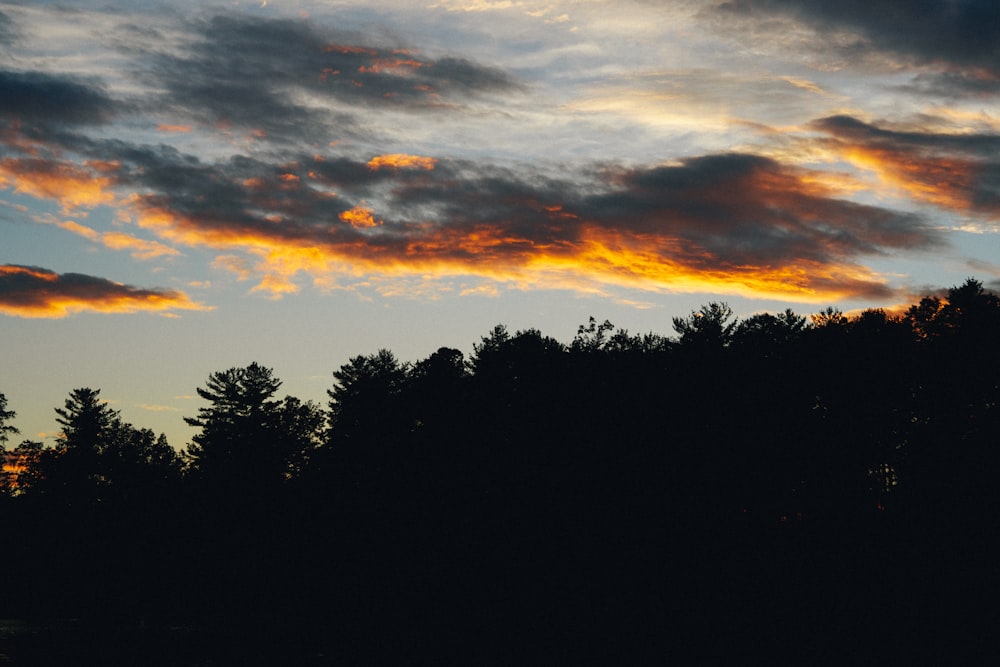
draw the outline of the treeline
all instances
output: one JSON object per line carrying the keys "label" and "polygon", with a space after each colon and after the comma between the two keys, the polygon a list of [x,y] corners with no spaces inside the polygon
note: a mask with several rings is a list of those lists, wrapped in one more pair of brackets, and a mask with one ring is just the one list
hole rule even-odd
{"label": "treeline", "polygon": [[[63,434],[52,449],[27,440],[8,452],[1,508],[6,535],[0,616],[74,618],[186,628],[188,642],[172,635],[163,661],[178,662],[181,649],[222,661],[271,649],[318,662],[370,663],[373,656],[433,656],[436,662],[505,664],[569,656],[569,647],[606,658],[655,649],[661,657],[735,657],[764,641],[803,650],[826,631],[901,638],[926,625],[975,636],[977,621],[953,611],[997,586],[990,544],[999,523],[1000,298],[972,278],[940,298],[927,296],[898,317],[874,308],[851,318],[831,308],[807,319],[791,311],[736,320],[727,305],[715,302],[673,321],[675,336],[636,334],[591,319],[567,345],[532,329],[512,333],[499,325],[474,345],[470,357],[446,347],[415,363],[402,362],[387,350],[353,358],[334,372],[327,406],[279,394],[281,381],[259,364],[212,373],[198,393],[206,404],[186,420],[199,431],[180,453],[151,431],[128,424],[90,388],[75,389],[56,414]],[[13,436],[13,412],[0,394],[0,437]],[[925,634],[914,639],[923,657],[940,646]]]}

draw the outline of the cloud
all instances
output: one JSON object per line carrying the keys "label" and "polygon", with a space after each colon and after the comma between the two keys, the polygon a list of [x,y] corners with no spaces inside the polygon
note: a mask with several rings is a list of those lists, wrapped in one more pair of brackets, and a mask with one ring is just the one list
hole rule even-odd
{"label": "cloud", "polygon": [[116,250],[128,250],[133,258],[141,260],[147,260],[161,257],[176,256],[180,254],[178,250],[158,242],[139,238],[120,232],[106,232],[101,235],[101,241],[106,247]]}
{"label": "cloud", "polygon": [[399,169],[408,168],[417,168],[427,170],[432,170],[437,162],[435,158],[421,156],[402,154],[387,154],[373,157],[367,164],[369,169],[376,170],[383,168]]}
{"label": "cloud", "polygon": [[136,403],[135,407],[145,411],[156,412],[178,412],[181,410],[175,406],[152,404]]}
{"label": "cloud", "polygon": [[428,6],[432,9],[443,8],[447,11],[452,12],[487,12],[505,10],[523,7],[525,3],[513,0],[444,0]]}
{"label": "cloud", "polygon": [[594,86],[584,96],[568,105],[569,109],[591,112],[609,112],[627,116],[649,126],[675,126],[703,133],[714,130],[720,133],[730,128],[736,119],[766,118],[772,123],[798,123],[804,117],[813,117],[829,109],[831,101],[840,99],[813,82],[800,78],[728,73],[706,69],[645,72],[632,76],[622,76],[613,81]]}
{"label": "cloud", "polygon": [[[179,256],[179,251],[156,241],[143,239],[121,232],[101,232],[71,220],[61,221],[52,220],[51,223],[61,228],[76,234],[96,243],[100,243],[109,249],[118,250],[128,250],[133,258],[141,260],[147,260],[167,256]],[[42,217],[41,222],[51,222]]]}
{"label": "cloud", "polygon": [[12,188],[17,192],[38,198],[58,201],[66,213],[97,206],[112,204],[116,198],[110,189],[114,179],[108,174],[109,165],[96,162],[92,162],[82,165],[67,161],[59,161],[40,158],[0,158],[0,188]]}
{"label": "cloud", "polygon": [[5,13],[0,10],[0,46],[4,45],[13,44],[16,40],[19,34],[18,29],[14,21]]}
{"label": "cloud", "polygon": [[826,145],[842,157],[860,167],[873,171],[885,183],[905,190],[912,197],[947,209],[983,215],[995,220],[1000,219],[1000,133],[950,133],[921,128],[897,129],[870,124],[851,116],[842,115],[821,119],[813,123],[814,128],[826,134],[830,138]]}
{"label": "cloud", "polygon": [[148,158],[141,169],[120,168],[119,179],[139,193],[128,202],[136,224],[173,244],[209,247],[226,253],[216,261],[243,279],[257,277],[256,290],[275,296],[297,291],[296,277],[302,273],[323,287],[369,275],[438,278],[472,276],[522,288],[561,288],[601,294],[615,287],[654,291],[715,291],[813,301],[852,297],[885,297],[886,282],[860,263],[864,257],[938,246],[942,241],[919,216],[846,201],[819,174],[746,153],[693,157],[665,167],[579,169],[554,177],[528,165],[501,166],[438,158],[433,169],[371,169],[371,161],[306,157],[281,165],[243,158],[207,165],[170,160],[158,165]]}
{"label": "cloud", "polygon": [[211,310],[208,306],[192,301],[182,292],[162,289],[143,289],[110,281],[103,278],[74,273],[59,274],[43,268],[6,264],[0,266],[0,314],[28,318],[62,318],[77,312],[131,313],[143,311],[170,314],[178,310]]}
{"label": "cloud", "polygon": [[[0,101],[0,141],[18,156],[0,159],[0,187],[59,203],[66,214],[112,206],[117,221],[134,224],[142,234],[92,229],[77,222],[61,223],[68,230],[141,259],[173,255],[179,245],[212,249],[215,267],[252,283],[251,290],[276,298],[299,291],[305,279],[323,290],[367,284],[389,295],[401,285],[452,283],[468,294],[505,289],[553,288],[608,295],[624,289],[652,292],[706,291],[822,302],[851,297],[884,298],[891,292],[884,278],[864,265],[868,258],[937,247],[943,241],[920,216],[852,202],[833,176],[744,152],[696,155],[667,164],[622,166],[610,164],[495,163],[398,152],[406,146],[364,151],[378,141],[370,127],[402,127],[415,118],[438,122],[430,109],[452,114],[522,86],[503,70],[464,58],[428,56],[385,38],[328,31],[306,22],[226,14],[182,23],[170,38],[151,34],[147,45],[130,39],[134,66],[127,104],[114,101],[96,81],[33,73],[5,73],[0,83],[18,99]],[[664,114],[664,104],[699,131],[712,112],[720,126],[730,124],[732,115],[773,116],[794,123],[830,103],[825,88],[801,77],[753,77],[693,69],[659,71],[632,80],[632,98],[624,99],[625,89],[593,85],[599,110],[618,100],[644,118]],[[993,210],[996,162],[958,137],[878,127],[834,116],[809,128],[845,157],[880,150],[878,164],[928,202],[932,177],[920,175],[944,155],[967,161],[972,180],[951,179],[951,207],[961,193],[969,210]],[[785,16],[818,25],[825,12],[804,1]],[[751,0],[731,6],[734,16],[758,5],[766,16],[781,13],[776,4]],[[123,120],[143,134],[109,132],[93,125]],[[253,139],[219,148],[220,135]],[[365,140],[333,149],[345,135]],[[717,103],[719,88],[731,93],[728,103]],[[21,117],[36,108],[34,127]]]}
{"label": "cloud", "polygon": [[342,221],[356,228],[376,227],[382,224],[382,221],[374,219],[373,210],[361,204],[359,204],[347,211],[340,213],[338,217]]}
{"label": "cloud", "polygon": [[234,274],[239,281],[245,281],[253,278],[253,269],[245,258],[233,255],[222,255],[215,258],[212,263],[212,267],[219,270],[224,270]]}
{"label": "cloud", "polygon": [[226,14],[193,24],[192,42],[181,52],[144,56],[149,71],[142,75],[167,91],[157,104],[178,114],[212,126],[235,127],[254,132],[256,137],[274,142],[294,140],[314,142],[319,138],[353,136],[358,130],[356,111],[378,109],[428,110],[469,102],[482,94],[515,91],[520,85],[503,70],[455,57],[430,58],[393,44],[374,44],[370,38],[323,32],[304,21],[269,19]]}
{"label": "cloud", "polygon": [[878,52],[890,55],[901,63],[932,68],[953,91],[983,92],[984,86],[991,86],[994,95],[1000,82],[1000,5],[993,0],[931,0],[916,2],[909,0],[844,0],[834,3],[823,0],[733,0],[715,4],[719,13],[766,30],[790,31],[774,18],[785,18],[826,38],[814,42],[814,47],[837,50],[843,57],[856,60]]}
{"label": "cloud", "polygon": [[[0,119],[25,125],[50,124],[94,125],[108,122],[119,108],[119,104],[110,97],[93,81],[43,73],[0,70]],[[4,25],[0,21],[0,32]]]}

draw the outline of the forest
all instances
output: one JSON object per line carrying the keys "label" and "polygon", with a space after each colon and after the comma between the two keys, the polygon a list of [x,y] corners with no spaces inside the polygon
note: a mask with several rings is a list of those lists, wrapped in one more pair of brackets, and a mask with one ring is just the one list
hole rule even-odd
{"label": "forest", "polygon": [[972,278],[938,296],[926,296],[899,315],[874,308],[849,316],[831,307],[808,318],[789,310],[737,319],[724,302],[673,319],[673,335],[635,334],[591,318],[567,345],[532,329],[513,332],[499,324],[474,344],[470,355],[445,347],[412,364],[385,350],[353,358],[333,372],[326,406],[281,394],[281,380],[260,363],[211,373],[198,392],[202,406],[185,420],[198,431],[182,449],[150,430],[128,423],[91,388],[74,388],[54,414],[62,434],[54,446],[17,438],[16,407],[0,393],[0,444],[6,445],[0,491],[0,615],[31,627],[0,641],[12,664],[531,664],[774,664],[865,664],[911,657],[923,664],[951,664],[975,657],[997,627],[1000,445],[1000,297]]}

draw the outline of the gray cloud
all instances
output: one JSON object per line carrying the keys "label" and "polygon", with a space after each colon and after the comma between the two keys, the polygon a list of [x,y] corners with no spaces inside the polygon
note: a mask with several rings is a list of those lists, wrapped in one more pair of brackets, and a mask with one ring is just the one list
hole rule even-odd
{"label": "gray cloud", "polygon": [[[195,25],[194,41],[183,55],[163,54],[151,56],[150,76],[167,89],[166,105],[208,123],[226,123],[250,130],[261,130],[276,141],[295,139],[323,142],[352,135],[357,123],[354,113],[359,108],[432,109],[462,103],[485,93],[517,90],[517,82],[501,70],[457,58],[431,59],[392,45],[360,44],[361,38],[345,34],[326,34],[306,22],[231,16],[218,16]],[[347,110],[331,108],[342,104]]]}
{"label": "gray cloud", "polygon": [[108,122],[120,106],[95,82],[36,72],[23,72],[0,70],[0,118],[29,125],[50,124],[92,125]]}
{"label": "gray cloud", "polygon": [[4,12],[0,10],[0,46],[12,44],[16,41],[19,33],[15,22]]}
{"label": "gray cloud", "polygon": [[858,37],[848,44],[817,43],[816,48],[839,48],[846,57],[873,52],[891,53],[914,64],[934,67],[938,72],[923,77],[924,90],[939,92],[1000,92],[1000,5],[994,0],[844,0],[837,2],[822,0],[732,0],[717,4],[717,9],[732,17],[762,25],[774,17],[787,17],[814,30],[820,35],[832,30],[849,31]]}
{"label": "gray cloud", "polygon": [[742,154],[721,154],[686,159],[681,165],[626,172],[621,178],[624,190],[595,198],[591,204],[599,211],[609,210],[606,221],[615,225],[627,224],[652,232],[663,227],[730,263],[780,264],[803,259],[825,262],[845,260],[890,249],[930,247],[937,243],[936,236],[918,216],[841,200],[807,184],[803,174],[765,157]]}
{"label": "gray cloud", "polygon": [[986,159],[992,158],[1000,154],[1000,135],[977,133],[944,133],[918,129],[892,129],[865,122],[850,115],[838,115],[816,120],[812,126],[840,137],[854,139],[865,143],[882,145],[888,147],[905,147],[916,150],[930,150],[941,151],[951,154],[959,154]]}
{"label": "gray cloud", "polygon": [[943,207],[1000,219],[1000,135],[983,133],[945,133],[919,129],[893,129],[870,124],[850,116],[840,115],[814,121],[813,127],[829,135],[834,140],[829,144],[851,156],[861,149],[867,157],[865,166],[875,169],[890,181],[900,184],[915,197]]}

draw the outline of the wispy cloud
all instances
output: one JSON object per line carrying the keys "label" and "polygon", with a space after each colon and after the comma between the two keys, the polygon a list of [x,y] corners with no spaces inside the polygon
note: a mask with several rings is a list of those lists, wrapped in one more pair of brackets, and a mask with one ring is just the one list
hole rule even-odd
{"label": "wispy cloud", "polygon": [[71,220],[59,221],[60,220],[41,218],[43,222],[52,224],[113,250],[128,250],[133,258],[143,260],[180,255],[179,251],[156,241],[138,238],[132,235],[121,232],[100,232],[94,229]]}
{"label": "wispy cloud", "polygon": [[139,403],[134,406],[144,411],[155,412],[179,412],[181,409],[175,406]]}

